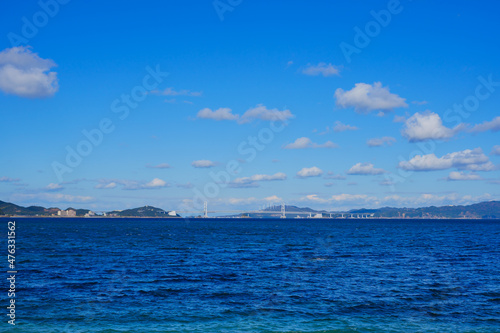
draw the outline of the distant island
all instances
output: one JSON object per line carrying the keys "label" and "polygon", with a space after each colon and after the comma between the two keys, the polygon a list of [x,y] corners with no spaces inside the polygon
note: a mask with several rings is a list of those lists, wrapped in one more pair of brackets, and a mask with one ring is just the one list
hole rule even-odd
{"label": "distant island", "polygon": [[[355,209],[344,212],[333,211],[315,210],[307,207],[285,206],[288,218],[397,218],[420,219],[500,219],[500,201],[489,201],[470,205],[453,205],[437,207],[433,206],[418,208],[402,208],[386,207],[375,209]],[[145,206],[132,209],[118,210],[98,214],[88,209],[75,209],[70,207],[64,210],[55,207],[49,208],[38,206],[23,207],[12,203],[0,201],[0,216],[9,217],[13,216],[42,217],[134,217],[167,218],[182,218],[174,211],[166,211],[160,208]],[[261,211],[238,214],[226,217],[241,218],[253,218],[274,217],[279,218],[281,214],[281,206],[272,206]]]}

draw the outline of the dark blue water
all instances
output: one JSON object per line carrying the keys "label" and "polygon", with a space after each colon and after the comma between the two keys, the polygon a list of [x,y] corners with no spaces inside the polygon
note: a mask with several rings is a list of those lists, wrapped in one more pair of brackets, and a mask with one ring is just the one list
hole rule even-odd
{"label": "dark blue water", "polygon": [[[311,220],[198,219],[194,220],[120,219],[15,219],[17,223],[17,324],[15,330],[9,329],[5,315],[0,327],[16,332],[336,332],[500,332],[500,221]],[[6,232],[8,220],[2,219]],[[6,304],[6,290],[1,300]]]}

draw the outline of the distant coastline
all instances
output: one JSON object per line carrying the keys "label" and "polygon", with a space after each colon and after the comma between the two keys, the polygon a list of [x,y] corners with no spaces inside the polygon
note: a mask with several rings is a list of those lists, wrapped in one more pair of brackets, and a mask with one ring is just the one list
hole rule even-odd
{"label": "distant coastline", "polygon": [[[333,219],[338,220],[377,219],[413,219],[417,220],[428,219],[462,219],[466,220],[495,219],[500,219],[500,201],[488,201],[465,206],[459,205],[453,205],[437,207],[433,206],[417,208],[403,208],[385,207],[374,209],[354,209],[342,212],[336,211],[315,210],[307,207],[285,206],[285,211],[291,212],[285,218]],[[204,218],[202,211],[199,215],[189,216],[181,216],[175,211],[168,211],[152,206],[146,206],[130,209],[96,213],[88,209],[75,209],[70,207],[65,210],[53,207],[49,208],[38,206],[23,207],[12,203],[0,201],[0,217],[33,218],[136,218],[193,219]],[[246,212],[230,215],[208,216],[212,218],[282,218],[281,206],[274,206],[258,211]]]}

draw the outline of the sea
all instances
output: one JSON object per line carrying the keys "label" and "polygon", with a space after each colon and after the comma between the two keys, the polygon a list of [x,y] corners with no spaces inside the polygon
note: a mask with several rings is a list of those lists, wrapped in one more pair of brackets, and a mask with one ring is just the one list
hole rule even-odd
{"label": "sea", "polygon": [[71,218],[2,218],[5,249],[4,263],[7,268],[7,237],[8,221],[16,221],[15,284],[15,325],[8,324],[8,281],[4,278],[1,332],[339,332],[500,332],[500,220],[316,219],[237,219]]}

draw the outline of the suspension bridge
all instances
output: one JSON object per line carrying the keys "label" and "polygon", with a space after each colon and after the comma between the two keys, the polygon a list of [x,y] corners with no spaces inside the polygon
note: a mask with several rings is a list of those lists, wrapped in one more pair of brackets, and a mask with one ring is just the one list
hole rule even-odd
{"label": "suspension bridge", "polygon": [[175,211],[175,213],[184,215],[187,214],[194,214],[204,218],[210,218],[209,214],[213,215],[228,214],[232,214],[236,215],[243,214],[257,214],[275,216],[279,215],[280,218],[287,218],[287,215],[291,217],[325,218],[370,218],[374,217],[374,213],[361,213],[339,212],[314,212],[291,210],[286,210],[285,202],[280,205],[280,210],[271,210],[269,209],[248,211],[236,210],[208,210],[208,202],[205,201],[203,211],[197,210],[191,210]]}

